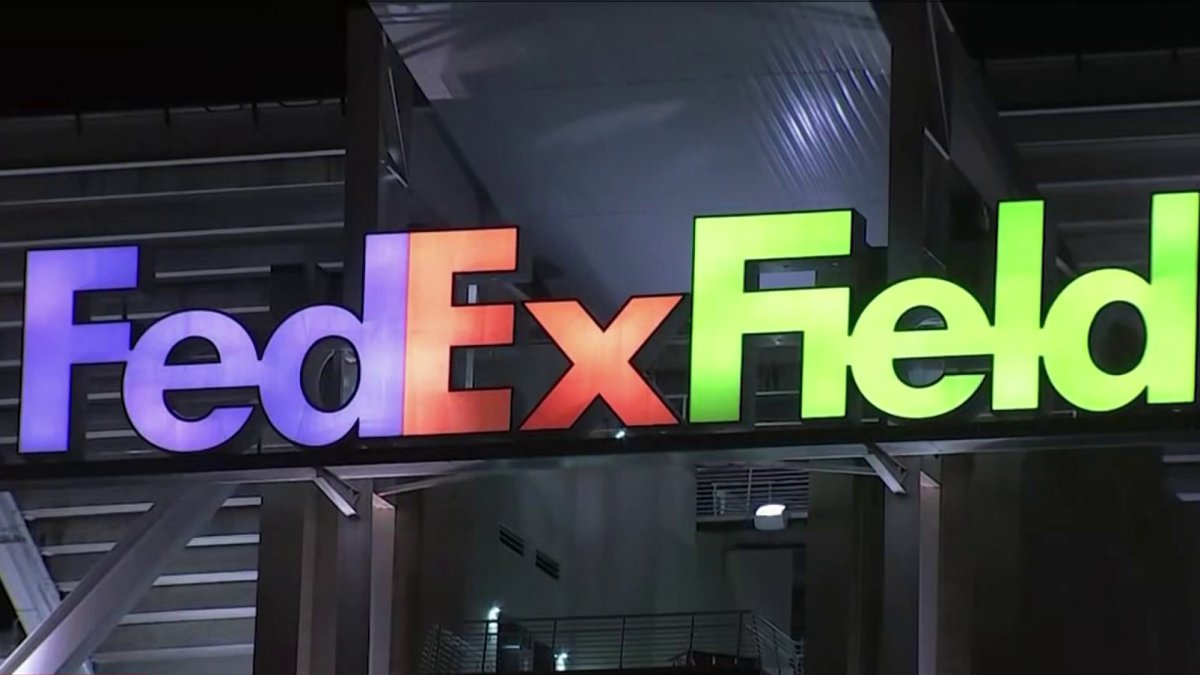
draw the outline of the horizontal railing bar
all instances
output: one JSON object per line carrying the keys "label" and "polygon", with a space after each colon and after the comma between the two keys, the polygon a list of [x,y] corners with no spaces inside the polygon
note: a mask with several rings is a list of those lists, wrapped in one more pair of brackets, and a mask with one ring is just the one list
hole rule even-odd
{"label": "horizontal railing bar", "polygon": [[[659,614],[649,613],[640,613],[624,615],[587,615],[564,617],[529,617],[505,616],[505,621],[511,621],[525,625],[535,622],[563,622],[570,621],[610,619],[615,620],[641,618],[653,618],[719,616],[753,616],[753,612],[748,610],[713,610],[696,612],[679,612]],[[485,620],[473,620],[462,625],[470,625],[496,623]]]}
{"label": "horizontal railing bar", "polygon": [[344,156],[346,151],[342,148],[321,150],[299,151],[171,159],[131,161],[104,163],[34,167],[9,169],[0,169],[0,178],[84,172],[117,171],[155,168],[240,163]]}

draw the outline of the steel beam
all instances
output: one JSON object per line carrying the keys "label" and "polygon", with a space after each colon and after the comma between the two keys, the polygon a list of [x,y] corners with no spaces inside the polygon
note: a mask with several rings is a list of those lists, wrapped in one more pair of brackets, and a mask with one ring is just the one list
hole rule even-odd
{"label": "steel beam", "polygon": [[870,465],[861,464],[851,459],[845,460],[818,460],[799,466],[787,468],[803,469],[811,472],[856,475],[877,475],[876,470]]}
{"label": "steel beam", "polygon": [[[0,571],[0,578],[26,634],[30,634],[49,617],[61,601],[61,594],[49,572],[39,549],[34,542],[24,517],[11,493],[0,491]],[[83,673],[92,673],[90,664],[85,662],[79,670]]]}
{"label": "steel beam", "polygon": [[195,157],[159,160],[125,161],[72,165],[62,165],[8,169],[0,169],[0,178],[5,178],[92,172],[125,171],[143,169],[156,169],[189,166],[202,166],[299,159],[341,157],[345,155],[344,149],[340,148],[331,149],[231,155],[208,157]]}
{"label": "steel beam", "polygon": [[100,559],[69,595],[0,665],[0,675],[28,675],[65,672],[77,667],[87,659],[136,603],[164,569],[171,555],[182,549],[201,527],[208,522],[233,491],[233,485],[204,483],[185,486],[178,490],[173,498],[158,503],[138,521],[135,528],[110,552]]}

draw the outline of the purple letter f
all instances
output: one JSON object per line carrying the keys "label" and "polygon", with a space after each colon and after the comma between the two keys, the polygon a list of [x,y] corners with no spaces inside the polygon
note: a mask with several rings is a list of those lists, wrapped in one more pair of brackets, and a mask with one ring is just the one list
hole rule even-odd
{"label": "purple letter f", "polygon": [[102,248],[30,251],[26,260],[21,398],[20,403],[19,453],[59,452],[68,450],[70,435],[72,366],[78,364],[124,362],[130,350],[130,322],[123,321],[76,324],[74,320],[75,294],[80,291],[131,289],[137,286],[138,247],[108,247]]}

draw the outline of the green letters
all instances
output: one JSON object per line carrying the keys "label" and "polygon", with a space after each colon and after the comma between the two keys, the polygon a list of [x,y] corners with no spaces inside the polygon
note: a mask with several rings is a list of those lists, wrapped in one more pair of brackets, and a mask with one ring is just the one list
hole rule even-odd
{"label": "green letters", "polygon": [[[868,303],[849,332],[850,288],[812,288],[760,291],[747,288],[747,262],[850,255],[851,211],[696,218],[695,226],[689,419],[693,422],[733,422],[741,416],[743,337],[752,334],[803,333],[800,418],[844,417],[847,409],[846,373],[849,368],[862,395],[883,413],[917,420],[946,414],[962,406],[981,386],[985,373],[956,373],[921,387],[904,382],[896,372],[896,362],[904,359],[991,356],[991,402],[995,411],[1037,409],[1042,366],[1055,390],[1070,404],[1085,411],[1109,411],[1131,403],[1144,393],[1150,404],[1182,404],[1195,402],[1197,270],[1200,229],[1200,193],[1155,194],[1151,211],[1149,279],[1123,269],[1098,269],[1072,280],[1049,307],[1043,322],[1043,204],[1038,201],[1007,202],[999,206],[993,318],[966,290],[944,279],[908,279],[886,289]],[[1113,303],[1128,303],[1138,310],[1146,327],[1145,350],[1137,366],[1122,374],[1105,373],[1093,361],[1087,337],[1100,310]],[[944,321],[944,328],[908,331],[897,325],[908,311],[921,307],[933,309]]]}

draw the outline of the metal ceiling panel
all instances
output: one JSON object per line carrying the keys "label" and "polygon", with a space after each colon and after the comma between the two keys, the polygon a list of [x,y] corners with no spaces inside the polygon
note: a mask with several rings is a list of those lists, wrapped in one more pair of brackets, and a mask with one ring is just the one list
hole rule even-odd
{"label": "metal ceiling panel", "polygon": [[883,243],[887,172],[888,44],[868,3],[379,3],[374,6],[395,47],[506,219],[524,227],[523,242],[566,272],[555,291],[581,294],[605,314],[634,293],[686,291],[689,286],[692,216],[703,214],[855,207],[868,218],[871,243]]}

